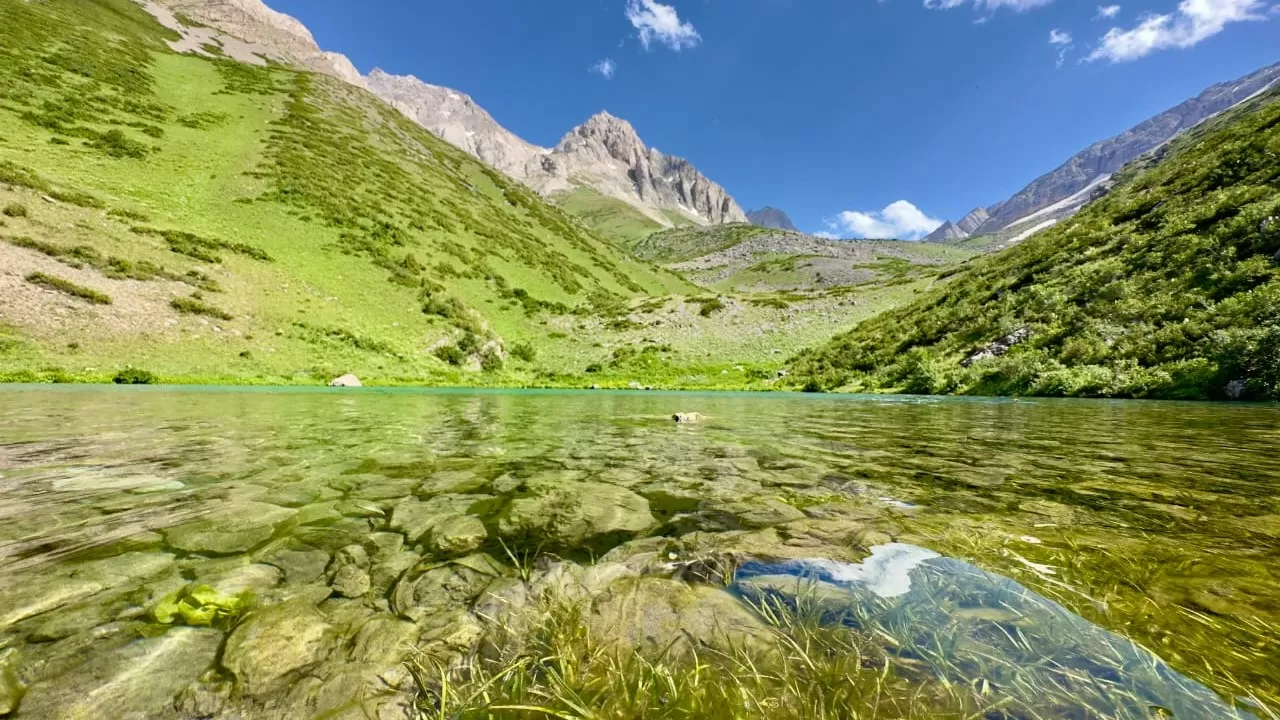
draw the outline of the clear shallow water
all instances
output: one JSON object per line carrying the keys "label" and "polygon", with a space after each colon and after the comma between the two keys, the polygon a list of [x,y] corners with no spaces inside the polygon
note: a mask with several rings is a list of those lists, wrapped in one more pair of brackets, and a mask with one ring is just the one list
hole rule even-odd
{"label": "clear shallow water", "polygon": [[[1171,670],[1228,698],[1248,697],[1275,707],[1280,692],[1280,407],[1107,402],[609,393],[358,391],[17,387],[0,389],[0,697],[21,698],[13,717],[229,717],[243,705],[270,717],[314,717],[340,702],[298,680],[304,676],[334,688],[357,667],[391,663],[403,642],[388,641],[369,651],[371,627],[387,618],[406,618],[403,639],[427,637],[436,608],[410,607],[402,586],[430,563],[474,551],[494,551],[503,509],[540,479],[624,490],[647,501],[652,523],[613,525],[577,546],[570,535],[506,537],[516,551],[546,550],[583,560],[656,534],[776,559],[815,557],[857,562],[875,545],[904,541],[1014,581],[1087,623],[1153,651]],[[237,620],[202,622],[198,613],[158,623],[156,607],[206,585],[226,597],[249,591],[257,608],[306,603],[318,637],[283,674],[252,659],[264,646],[226,640]],[[478,518],[489,534],[480,547],[452,551],[395,514],[400,505],[444,496],[465,498],[450,511]],[[335,572],[352,544],[368,547],[367,581],[341,597]],[[705,422],[678,427],[669,418],[677,411],[700,411]],[[969,611],[954,616],[999,624],[1003,619]],[[926,618],[933,632],[951,616],[933,611]]]}

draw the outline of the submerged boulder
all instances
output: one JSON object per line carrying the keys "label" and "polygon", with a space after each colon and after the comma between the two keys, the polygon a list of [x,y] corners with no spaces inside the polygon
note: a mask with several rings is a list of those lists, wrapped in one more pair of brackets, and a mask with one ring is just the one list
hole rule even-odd
{"label": "submerged boulder", "polygon": [[480,553],[445,563],[421,564],[405,572],[396,584],[391,596],[391,608],[400,616],[413,621],[419,621],[426,617],[457,608],[469,606],[494,579],[502,574],[503,570],[488,554]]}
{"label": "submerged boulder", "polygon": [[95,652],[73,672],[69,672],[31,686],[22,700],[19,717],[54,718],[61,720],[97,720],[102,717],[117,720],[146,720],[171,716],[175,697],[193,680],[213,665],[222,634],[210,629],[175,627],[157,636],[138,639],[106,652]]}
{"label": "submerged boulder", "polygon": [[769,647],[771,637],[768,627],[760,618],[733,595],[721,588],[656,577],[621,578],[611,584],[606,592],[593,602],[588,623],[592,635],[627,651],[633,650],[650,657],[672,652],[682,653],[702,647],[726,648],[730,646],[746,647],[761,650]]}
{"label": "submerged boulder", "polygon": [[263,543],[274,535],[277,528],[294,517],[297,511],[265,503],[253,501],[239,501],[228,504],[215,513],[204,518],[168,529],[164,533],[166,542],[172,547],[186,552],[213,555],[227,555],[246,552]]}
{"label": "submerged boulder", "polygon": [[683,413],[676,413],[671,417],[676,423],[687,424],[702,422],[707,417],[697,412],[685,412]]}
{"label": "submerged boulder", "polygon": [[0,716],[5,716],[16,710],[23,694],[24,688],[18,677],[17,668],[18,655],[16,649],[0,650]]}
{"label": "submerged boulder", "polygon": [[588,549],[603,544],[616,544],[657,525],[647,500],[634,492],[615,485],[580,481],[568,481],[552,476],[526,480],[518,490],[521,494],[508,501],[498,517],[498,530],[503,537],[573,549]]}
{"label": "submerged boulder", "polygon": [[431,550],[444,555],[452,555],[468,553],[480,548],[488,538],[487,530],[479,518],[460,514],[448,517],[432,527],[428,535]]}
{"label": "submerged boulder", "polygon": [[322,660],[328,651],[330,626],[315,608],[303,601],[290,601],[254,612],[245,619],[227,639],[221,663],[235,676],[237,685],[245,694],[253,696],[270,694],[288,685],[294,673],[307,668]]}
{"label": "submerged boulder", "polygon": [[370,561],[367,553],[361,545],[350,545],[338,551],[329,569],[330,583],[334,593],[342,597],[353,598],[364,597],[372,587],[371,578],[369,573]]}

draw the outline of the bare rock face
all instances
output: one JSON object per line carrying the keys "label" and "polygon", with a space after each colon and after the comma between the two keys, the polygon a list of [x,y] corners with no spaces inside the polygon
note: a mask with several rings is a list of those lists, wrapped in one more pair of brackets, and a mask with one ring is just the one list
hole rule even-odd
{"label": "bare rock face", "polygon": [[449,88],[428,84],[412,76],[393,75],[375,68],[365,79],[366,86],[375,94],[436,135],[492,166],[516,178],[524,178],[530,173],[530,163],[535,168],[541,165],[540,159],[550,151],[525,141],[503,127],[469,96]]}
{"label": "bare rock face", "polygon": [[273,49],[283,57],[311,70],[337,77],[351,84],[363,87],[363,78],[348,58],[342,54],[322,51],[307,28],[297,19],[272,9],[259,0],[161,0],[168,8],[244,40]]}
{"label": "bare rock face", "polygon": [[[723,188],[704,176],[686,159],[667,155],[645,145],[629,122],[601,111],[564,136],[553,152],[557,173],[586,182],[604,194],[627,200],[630,195],[650,206],[681,211],[695,221],[715,224],[747,221],[746,214]],[[671,222],[663,217],[660,222],[666,226]]]}
{"label": "bare rock face", "polygon": [[779,230],[798,231],[785,211],[767,206],[758,210],[753,210],[746,213],[749,222],[755,225]]}

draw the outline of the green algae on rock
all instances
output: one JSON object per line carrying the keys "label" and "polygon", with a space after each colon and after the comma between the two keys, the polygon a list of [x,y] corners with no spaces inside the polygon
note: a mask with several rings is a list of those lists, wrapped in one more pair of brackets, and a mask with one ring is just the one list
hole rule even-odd
{"label": "green algae on rock", "polygon": [[231,627],[239,617],[251,607],[254,601],[254,594],[247,590],[233,596],[224,595],[208,585],[198,585],[193,587],[187,587],[162,599],[152,610],[152,616],[159,624],[168,625],[177,623],[189,626],[227,628]]}

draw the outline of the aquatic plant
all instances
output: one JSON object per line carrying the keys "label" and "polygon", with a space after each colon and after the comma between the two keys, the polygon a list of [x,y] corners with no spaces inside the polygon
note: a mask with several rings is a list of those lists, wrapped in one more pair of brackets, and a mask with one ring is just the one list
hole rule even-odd
{"label": "aquatic plant", "polygon": [[164,597],[152,610],[151,614],[156,622],[167,625],[182,624],[190,626],[211,627],[225,630],[230,628],[242,614],[252,607],[255,599],[252,592],[246,591],[233,595],[224,595],[208,585],[198,585],[185,587]]}

